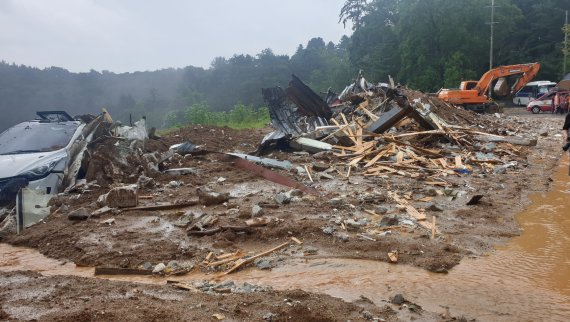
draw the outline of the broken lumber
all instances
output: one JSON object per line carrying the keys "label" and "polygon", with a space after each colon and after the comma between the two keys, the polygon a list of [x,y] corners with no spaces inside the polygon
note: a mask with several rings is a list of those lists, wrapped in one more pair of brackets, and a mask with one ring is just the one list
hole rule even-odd
{"label": "broken lumber", "polygon": [[269,250],[253,256],[246,259],[240,258],[242,259],[238,260],[234,266],[224,273],[224,275],[230,274],[244,265],[245,265],[252,262],[256,259],[260,257],[266,256],[276,251],[288,246],[291,242],[286,242],[273,248]]}

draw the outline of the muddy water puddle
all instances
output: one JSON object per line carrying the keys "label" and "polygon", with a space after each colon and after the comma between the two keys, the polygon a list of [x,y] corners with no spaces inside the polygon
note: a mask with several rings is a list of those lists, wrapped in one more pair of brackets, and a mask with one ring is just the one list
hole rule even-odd
{"label": "muddy water puddle", "polygon": [[[568,161],[566,157],[555,174],[553,189],[547,193],[531,195],[532,204],[516,218],[524,232],[489,256],[476,259],[465,259],[446,275],[430,273],[417,268],[372,261],[334,258],[320,259],[292,259],[284,266],[275,268],[271,271],[249,269],[221,278],[234,281],[272,286],[276,289],[291,289],[295,288],[324,293],[350,301],[365,296],[380,305],[392,295],[399,293],[430,311],[445,312],[444,304],[454,316],[474,317],[479,321],[570,321],[570,201],[568,169]],[[38,271],[46,275],[66,275],[93,276],[93,268],[77,268],[71,263],[65,264],[43,257],[34,250],[17,248],[0,243],[0,270],[29,270]],[[114,276],[107,279],[159,284],[166,283],[164,279],[136,276]],[[195,273],[173,279],[183,281],[211,279],[213,275]]]}

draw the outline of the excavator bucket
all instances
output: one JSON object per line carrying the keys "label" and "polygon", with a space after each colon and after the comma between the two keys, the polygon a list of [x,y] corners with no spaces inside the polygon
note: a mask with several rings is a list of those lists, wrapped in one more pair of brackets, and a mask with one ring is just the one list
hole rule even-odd
{"label": "excavator bucket", "polygon": [[498,79],[493,89],[494,94],[498,96],[506,96],[510,94],[510,88],[506,79],[506,78],[503,77]]}

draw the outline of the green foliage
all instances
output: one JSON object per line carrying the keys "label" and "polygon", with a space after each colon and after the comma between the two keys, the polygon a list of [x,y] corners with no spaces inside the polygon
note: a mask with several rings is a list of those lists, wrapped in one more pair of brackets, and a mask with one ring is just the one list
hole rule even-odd
{"label": "green foliage", "polygon": [[[198,103],[200,104],[195,104],[185,109],[184,112],[188,124],[197,124],[206,125],[225,126],[238,129],[255,128],[261,128],[268,124],[270,121],[268,108],[264,107],[260,108],[256,108],[250,105],[236,104],[231,110],[218,112],[212,111],[205,103]],[[167,115],[168,120],[170,126],[175,126],[180,124],[171,121],[175,118],[171,115]]]}

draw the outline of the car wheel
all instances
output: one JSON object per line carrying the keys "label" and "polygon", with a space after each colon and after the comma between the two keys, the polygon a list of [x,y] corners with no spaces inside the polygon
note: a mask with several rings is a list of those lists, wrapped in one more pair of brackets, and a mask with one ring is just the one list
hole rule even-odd
{"label": "car wheel", "polygon": [[539,114],[540,112],[540,108],[538,106],[534,106],[532,109],[532,113],[535,114]]}

